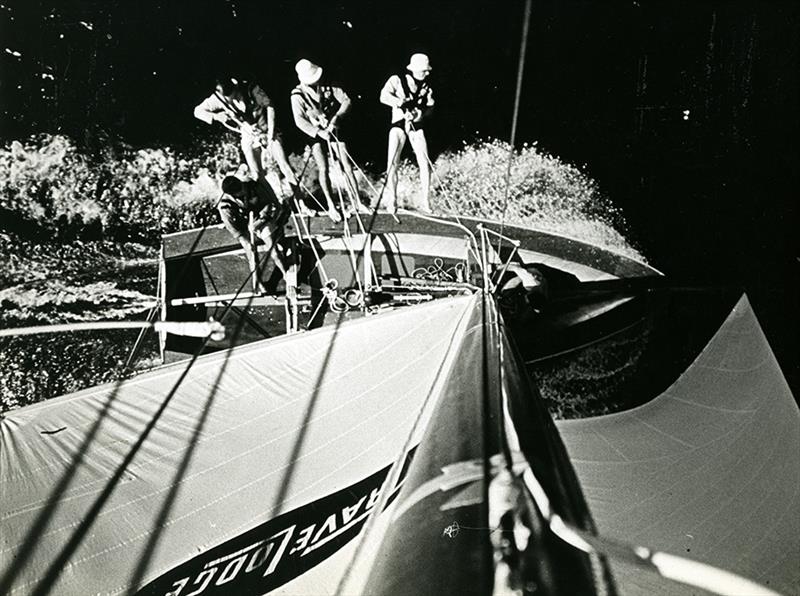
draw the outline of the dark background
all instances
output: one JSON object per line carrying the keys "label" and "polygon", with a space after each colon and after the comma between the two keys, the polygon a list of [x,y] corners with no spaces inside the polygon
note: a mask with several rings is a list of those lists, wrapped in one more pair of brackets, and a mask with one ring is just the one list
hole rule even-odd
{"label": "dark background", "polygon": [[[736,284],[745,287],[797,397],[800,386],[797,216],[800,11],[796,2],[756,1],[703,2],[534,0],[521,104],[518,142],[538,142],[540,148],[587,169],[628,220],[626,235],[661,271],[689,283]],[[109,137],[137,145],[171,144],[188,149],[194,139],[214,132],[192,118],[192,107],[208,94],[218,72],[257,78],[276,102],[289,151],[300,151],[303,142],[290,123],[288,94],[295,81],[293,65],[302,56],[321,64],[329,77],[340,81],[357,100],[349,130],[353,156],[377,172],[383,169],[387,112],[376,100],[385,78],[403,68],[411,52],[424,51],[431,55],[437,110],[429,137],[434,154],[482,137],[509,138],[524,1],[492,2],[375,1],[115,0],[0,0],[0,137],[6,141],[39,132],[63,132],[90,146]]]}

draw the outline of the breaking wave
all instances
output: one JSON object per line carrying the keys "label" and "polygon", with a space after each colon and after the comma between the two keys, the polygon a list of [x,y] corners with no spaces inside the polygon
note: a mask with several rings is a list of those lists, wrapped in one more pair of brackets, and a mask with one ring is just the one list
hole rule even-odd
{"label": "breaking wave", "polygon": [[[432,180],[435,189],[431,199],[433,209],[440,213],[475,216],[528,226],[583,241],[643,261],[643,255],[634,248],[624,235],[625,223],[622,213],[601,190],[595,181],[582,170],[542,151],[535,145],[526,145],[514,152],[511,170],[508,175],[509,144],[498,139],[465,146],[461,150],[442,154],[435,160],[435,170]],[[414,205],[418,184],[416,167],[406,161],[401,168],[398,185],[398,197],[408,205]]]}

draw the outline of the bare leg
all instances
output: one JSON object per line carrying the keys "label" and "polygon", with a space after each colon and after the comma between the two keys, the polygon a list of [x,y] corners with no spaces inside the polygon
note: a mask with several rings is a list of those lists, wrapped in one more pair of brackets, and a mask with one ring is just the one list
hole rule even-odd
{"label": "bare leg", "polygon": [[291,167],[285,154],[284,148],[279,140],[275,139],[269,144],[270,152],[284,176],[290,185],[296,185],[297,181],[296,177]]}
{"label": "bare leg", "polygon": [[421,188],[420,199],[417,206],[422,211],[430,212],[429,196],[430,182],[430,172],[429,159],[426,139],[423,130],[414,130],[409,132],[409,138],[417,160],[420,172],[420,178]]}
{"label": "bare leg", "polygon": [[274,169],[269,169],[265,175],[267,181],[277,197],[281,198],[284,197],[285,193],[284,187],[278,174]]}
{"label": "bare leg", "polygon": [[283,254],[275,239],[274,226],[268,224],[261,229],[258,233],[268,251],[269,256],[272,257],[276,267],[280,270],[284,278],[286,274],[286,268],[283,259]]}
{"label": "bare leg", "polygon": [[270,150],[267,150],[262,147],[259,152],[260,154],[260,158],[261,168],[264,173],[265,178],[277,197],[282,198],[285,194],[284,186],[282,182],[281,173],[279,169],[275,167],[274,159]]}
{"label": "bare leg", "polygon": [[389,192],[389,206],[387,210],[392,213],[396,212],[397,204],[397,170],[399,166],[401,154],[406,140],[406,133],[402,128],[392,127],[389,132],[387,170],[387,180],[386,187]]}
{"label": "bare leg", "polygon": [[250,171],[250,177],[255,180],[263,184],[268,184],[264,174],[264,169],[261,160],[261,148],[257,146],[255,148],[248,137],[243,136],[241,140],[241,148]]}
{"label": "bare leg", "polygon": [[312,145],[312,151],[318,170],[319,183],[325,197],[327,204],[329,217],[335,222],[341,221],[341,217],[336,210],[331,191],[328,174],[328,168],[327,157],[321,143],[317,142]]}
{"label": "bare leg", "polygon": [[252,245],[249,240],[243,238],[239,238],[240,243],[243,248],[248,261],[251,273],[251,279],[254,291],[263,293],[265,290],[260,278],[260,273],[257,269],[256,255]]}
{"label": "bare leg", "polygon": [[342,170],[347,184],[352,206],[355,209],[363,212],[365,209],[361,202],[357,180],[350,161],[346,145],[342,141],[330,143],[332,150],[336,152],[336,156],[342,166]]}

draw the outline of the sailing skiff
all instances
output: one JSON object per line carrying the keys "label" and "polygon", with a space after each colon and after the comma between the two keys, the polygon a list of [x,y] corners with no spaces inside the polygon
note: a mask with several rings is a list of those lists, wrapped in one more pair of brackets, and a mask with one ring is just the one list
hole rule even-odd
{"label": "sailing skiff", "polygon": [[7,413],[0,420],[0,594],[145,594],[179,596],[215,594],[597,594],[798,593],[800,589],[800,414],[746,297],[741,297],[692,361],[653,398],[623,412],[554,423],[529,375],[532,362],[607,338],[643,317],[663,276],[635,259],[551,233],[483,221],[404,214],[336,227],[315,218],[286,229],[298,255],[292,292],[278,279],[269,297],[250,291],[245,257],[219,226],[164,237],[159,296],[164,319],[196,322],[217,315],[232,334],[219,342],[163,335],[164,366],[119,383],[97,387]]}

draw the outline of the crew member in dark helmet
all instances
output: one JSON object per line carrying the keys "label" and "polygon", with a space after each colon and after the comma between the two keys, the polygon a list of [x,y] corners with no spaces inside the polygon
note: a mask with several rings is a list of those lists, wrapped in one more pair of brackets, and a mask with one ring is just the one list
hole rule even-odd
{"label": "crew member in dark helmet", "polygon": [[279,271],[286,277],[286,267],[284,261],[284,250],[281,244],[283,237],[283,227],[290,215],[289,206],[280,201],[269,186],[248,178],[244,179],[231,175],[222,179],[222,190],[223,194],[218,206],[219,213],[226,228],[243,247],[249,263],[255,291],[265,292],[257,266],[256,250],[253,244],[254,235],[260,237]]}
{"label": "crew member in dark helmet", "polygon": [[424,128],[427,120],[432,113],[434,102],[432,91],[427,79],[431,71],[430,61],[427,55],[419,53],[412,55],[406,73],[390,76],[380,93],[380,101],[391,108],[391,122],[388,145],[387,184],[389,200],[389,211],[394,212],[397,207],[397,169],[399,165],[402,151],[407,137],[410,142],[418,163],[420,174],[421,192],[414,206],[421,211],[430,212],[429,196],[430,180],[430,162]]}
{"label": "crew member in dark helmet", "polygon": [[340,122],[350,109],[351,101],[347,94],[341,87],[327,83],[322,80],[323,69],[305,58],[297,63],[295,68],[299,83],[291,92],[291,103],[295,125],[310,138],[309,144],[317,166],[320,186],[326,199],[329,217],[334,221],[340,221],[341,217],[335,206],[330,183],[328,158],[336,159],[341,166],[345,178],[352,207],[362,211],[369,211],[360,203],[358,186],[345,144],[340,137]]}
{"label": "crew member in dark helmet", "polygon": [[263,162],[265,152],[274,159],[287,182],[292,186],[297,184],[297,180],[286,157],[280,134],[275,123],[275,110],[270,99],[259,85],[231,78],[220,78],[216,84],[214,92],[194,109],[194,116],[207,124],[219,122],[227,128],[241,135],[241,148],[253,179],[266,184]]}

